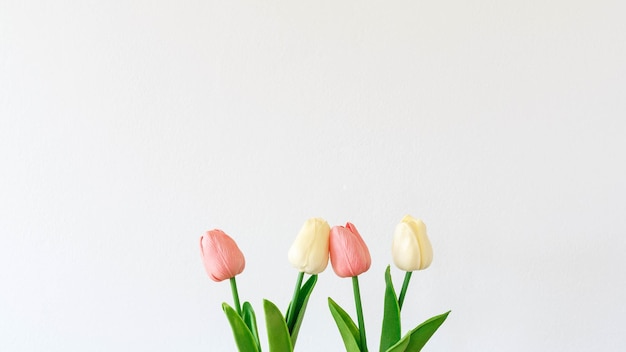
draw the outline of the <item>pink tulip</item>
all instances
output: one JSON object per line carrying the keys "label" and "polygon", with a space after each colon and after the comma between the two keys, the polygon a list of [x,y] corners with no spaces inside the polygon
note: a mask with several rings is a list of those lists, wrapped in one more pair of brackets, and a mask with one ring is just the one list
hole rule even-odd
{"label": "pink tulip", "polygon": [[344,278],[357,276],[365,272],[370,268],[371,262],[371,257],[368,248],[354,225],[348,222],[345,227],[341,226],[334,226],[330,232],[330,258],[333,269],[338,276]]}
{"label": "pink tulip", "polygon": [[233,239],[221,230],[215,229],[206,232],[200,239],[200,244],[201,254],[205,270],[210,278],[214,281],[219,282],[233,277],[241,273],[245,267],[245,259],[243,254]]}

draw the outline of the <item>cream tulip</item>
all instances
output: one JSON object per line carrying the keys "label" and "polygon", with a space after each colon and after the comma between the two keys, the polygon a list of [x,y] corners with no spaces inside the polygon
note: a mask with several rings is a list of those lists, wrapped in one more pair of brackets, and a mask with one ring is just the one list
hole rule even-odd
{"label": "cream tulip", "polygon": [[306,221],[302,227],[296,239],[289,250],[288,254],[288,258],[291,264],[300,271],[312,275],[320,273],[326,269],[329,259],[329,240],[330,226],[324,219],[318,218],[311,218]]}
{"label": "cream tulip", "polygon": [[426,227],[422,220],[414,218],[407,214],[396,227],[394,234],[392,245],[392,256],[395,264],[398,268],[407,272],[426,269],[431,263],[433,258],[433,252],[431,244],[427,236]]}

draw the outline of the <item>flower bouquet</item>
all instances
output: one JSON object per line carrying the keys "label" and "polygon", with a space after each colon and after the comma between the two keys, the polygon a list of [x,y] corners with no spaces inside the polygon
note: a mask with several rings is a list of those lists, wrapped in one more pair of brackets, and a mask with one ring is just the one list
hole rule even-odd
{"label": "flower bouquet", "polygon": [[[368,351],[358,276],[370,268],[371,258],[368,248],[355,226],[349,222],[344,226],[331,226],[322,218],[311,218],[305,222],[288,253],[288,259],[298,272],[292,299],[284,313],[271,301],[264,299],[263,303],[269,352],[290,352],[294,350],[307,305],[320,273],[326,269],[329,259],[335,273],[341,278],[351,278],[353,288],[357,323],[352,318],[342,307],[329,297],[328,302],[330,312],[335,321],[347,352],[364,352]],[[396,266],[406,272],[401,290],[398,295],[392,283],[389,265],[385,272],[385,282],[384,309],[379,352],[411,352],[420,351],[451,311],[432,317],[402,335],[400,314],[413,271],[426,269],[432,262],[433,254],[432,247],[428,238],[425,223],[408,215],[396,226],[392,244],[392,257]],[[212,280],[219,282],[228,279],[231,286],[234,307],[226,303],[221,305],[230,324],[237,348],[241,352],[262,352],[255,311],[249,301],[241,305],[235,277],[245,269],[245,258],[235,241],[223,231],[216,229],[206,232],[200,239],[201,255],[206,272]],[[305,282],[304,275],[309,275]]]}

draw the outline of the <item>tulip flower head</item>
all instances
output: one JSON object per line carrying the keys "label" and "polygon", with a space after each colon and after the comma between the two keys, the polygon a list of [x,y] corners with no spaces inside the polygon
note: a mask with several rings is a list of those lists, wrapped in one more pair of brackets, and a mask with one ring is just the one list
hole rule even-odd
{"label": "tulip flower head", "polygon": [[300,271],[312,275],[318,274],[325,270],[328,264],[329,256],[329,238],[330,226],[324,219],[318,218],[311,218],[306,221],[302,227],[296,239],[288,251],[288,258],[291,264]]}
{"label": "tulip flower head", "polygon": [[348,222],[345,227],[341,226],[334,226],[330,232],[330,258],[333,269],[338,276],[344,278],[357,276],[365,272],[370,268],[371,262],[371,257],[368,248],[354,225]]}
{"label": "tulip flower head", "polygon": [[393,239],[392,248],[392,255],[395,265],[400,269],[406,271],[424,270],[431,264],[433,257],[433,252],[431,244],[427,236],[426,227],[422,220],[414,218],[407,214],[396,227]]}
{"label": "tulip flower head", "polygon": [[233,239],[221,230],[215,229],[206,232],[200,239],[200,244],[201,254],[205,270],[210,278],[214,281],[218,282],[232,278],[241,273],[245,267],[245,259],[243,254]]}

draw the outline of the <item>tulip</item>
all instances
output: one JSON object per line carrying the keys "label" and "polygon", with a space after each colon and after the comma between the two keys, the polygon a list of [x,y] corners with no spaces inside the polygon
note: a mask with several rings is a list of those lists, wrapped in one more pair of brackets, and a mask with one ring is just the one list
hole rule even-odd
{"label": "tulip", "polygon": [[371,264],[371,257],[368,249],[357,229],[352,223],[348,222],[345,227],[341,226],[334,226],[330,232],[330,258],[333,269],[338,276],[343,278],[352,277],[353,290],[358,322],[359,344],[359,351],[367,352],[367,346],[364,321],[358,277],[369,269]]}
{"label": "tulip", "polygon": [[330,232],[330,259],[333,269],[338,276],[344,278],[357,276],[365,272],[370,268],[371,262],[371,257],[368,248],[354,225],[348,222],[345,227],[341,226],[334,226]]}
{"label": "tulip", "polygon": [[329,236],[330,228],[328,224],[324,219],[318,218],[311,218],[306,221],[302,227],[297,237],[288,252],[288,258],[291,264],[300,271],[312,275],[318,274],[325,270],[328,264],[329,256]]}
{"label": "tulip", "polygon": [[419,219],[415,219],[407,214],[396,227],[392,244],[392,254],[395,265],[401,270],[409,272],[426,269],[431,264],[433,257],[433,252],[431,244],[428,238],[425,224]]}
{"label": "tulip", "polygon": [[[324,219],[318,218],[310,218],[305,222],[291,247],[288,252],[288,259],[293,266],[299,270],[291,302],[286,315],[286,321],[290,334],[293,332],[299,315],[304,313],[306,303],[299,307],[298,300],[302,287],[303,278],[305,273],[315,276],[325,270],[328,264],[329,256],[329,236],[330,228],[328,224]],[[295,345],[295,338],[293,342]]]}
{"label": "tulip", "polygon": [[224,280],[233,278],[244,270],[245,266],[245,259],[243,254],[233,239],[221,230],[215,229],[206,232],[200,239],[200,244],[201,254],[205,270],[210,278],[214,281],[219,282]]}

